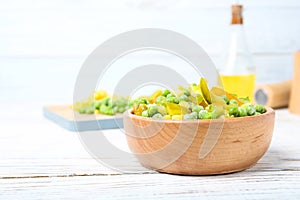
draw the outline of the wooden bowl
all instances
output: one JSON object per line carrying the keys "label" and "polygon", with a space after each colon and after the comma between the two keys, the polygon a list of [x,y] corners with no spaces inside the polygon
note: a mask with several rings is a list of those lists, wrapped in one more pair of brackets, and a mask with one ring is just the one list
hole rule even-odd
{"label": "wooden bowl", "polygon": [[267,108],[267,112],[261,115],[252,116],[237,118],[232,118],[208,120],[187,120],[181,121],[163,120],[147,118],[134,115],[128,110],[124,115],[124,127],[128,144],[131,150],[137,157],[143,166],[162,172],[175,174],[194,175],[224,174],[244,170],[249,168],[257,163],[267,150],[271,141],[274,125],[275,112],[271,108]]}

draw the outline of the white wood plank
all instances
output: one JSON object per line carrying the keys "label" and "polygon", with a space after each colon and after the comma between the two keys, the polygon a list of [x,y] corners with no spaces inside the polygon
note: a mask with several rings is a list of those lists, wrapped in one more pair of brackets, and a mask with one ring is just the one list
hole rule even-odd
{"label": "white wood plank", "polygon": [[0,187],[1,192],[0,197],[3,199],[41,199],[115,199],[154,199],[152,198],[166,199],[235,199],[299,199],[300,195],[300,172],[283,171],[271,172],[252,172],[246,171],[241,173],[216,176],[178,176],[162,174],[135,175],[95,176],[90,177],[50,178],[20,179],[10,179],[0,180]]}

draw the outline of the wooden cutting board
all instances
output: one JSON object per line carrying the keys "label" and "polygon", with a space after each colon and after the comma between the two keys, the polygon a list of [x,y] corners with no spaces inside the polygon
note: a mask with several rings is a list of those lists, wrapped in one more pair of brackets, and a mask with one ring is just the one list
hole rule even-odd
{"label": "wooden cutting board", "polygon": [[52,106],[44,106],[43,111],[44,116],[58,125],[68,130],[76,132],[79,131],[104,130],[105,129],[114,129],[123,128],[123,124],[122,113],[114,116],[104,115],[96,115],[80,114],[76,111],[72,110],[69,105],[54,105]]}

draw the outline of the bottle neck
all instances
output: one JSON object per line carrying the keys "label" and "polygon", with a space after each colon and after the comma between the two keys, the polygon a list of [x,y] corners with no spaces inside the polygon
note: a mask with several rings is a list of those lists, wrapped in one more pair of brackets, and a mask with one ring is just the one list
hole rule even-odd
{"label": "bottle neck", "polygon": [[230,28],[231,30],[231,36],[229,41],[228,49],[224,53],[223,61],[224,60],[223,66],[218,69],[222,75],[246,75],[255,73],[255,69],[252,60],[251,55],[248,49],[245,34],[243,25],[242,10],[242,5],[237,4],[232,6],[232,20]]}
{"label": "bottle neck", "polygon": [[242,9],[243,9],[242,5],[236,4],[234,5],[232,5],[232,18],[231,23],[232,25],[237,24],[243,24],[243,22]]}

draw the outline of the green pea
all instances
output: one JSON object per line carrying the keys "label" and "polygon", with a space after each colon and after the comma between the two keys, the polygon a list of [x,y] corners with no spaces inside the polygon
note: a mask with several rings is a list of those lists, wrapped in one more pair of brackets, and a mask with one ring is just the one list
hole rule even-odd
{"label": "green pea", "polygon": [[101,105],[101,102],[99,101],[95,101],[93,104],[95,109],[99,109]]}
{"label": "green pea", "polygon": [[148,100],[144,98],[140,98],[135,102],[138,104],[147,104],[145,105],[149,104]]}
{"label": "green pea", "polygon": [[205,117],[208,113],[208,111],[206,110],[200,110],[198,116],[199,119],[205,119]]}
{"label": "green pea", "polygon": [[239,116],[239,112],[238,107],[237,107],[233,106],[235,107],[230,107],[229,111],[229,115],[231,116],[238,117]]}
{"label": "green pea", "polygon": [[166,101],[166,97],[162,96],[158,96],[156,99],[155,103],[157,104],[164,105]]}
{"label": "green pea", "polygon": [[205,114],[203,119],[212,119],[212,114],[213,113],[209,112]]}
{"label": "green pea", "polygon": [[159,119],[164,117],[159,113],[157,113],[153,115],[152,118],[159,118]]}
{"label": "green pea", "polygon": [[191,95],[190,91],[186,89],[185,88],[183,92],[185,96],[186,94],[187,97]]}
{"label": "green pea", "polygon": [[113,106],[113,102],[112,99],[109,99],[107,102],[107,106],[112,107]]}
{"label": "green pea", "polygon": [[105,98],[99,101],[101,105],[100,106],[103,104],[106,105],[108,105],[108,103],[110,99],[108,96],[107,98]]}
{"label": "green pea", "polygon": [[111,103],[113,103],[113,108],[115,106],[119,108],[122,107],[124,108],[127,107],[128,102],[127,101],[127,100],[123,98],[120,98],[115,100]]}
{"label": "green pea", "polygon": [[229,98],[225,95],[223,95],[221,96],[228,106],[229,102]]}
{"label": "green pea", "polygon": [[262,114],[266,112],[266,108],[262,105],[261,104],[257,104],[255,107],[256,112],[258,112]]}
{"label": "green pea", "polygon": [[115,112],[112,107],[110,107],[104,104],[102,104],[100,108],[100,113],[104,114],[111,115],[115,114]]}
{"label": "green pea", "polygon": [[155,105],[151,106],[148,108],[148,115],[151,117],[157,113],[158,113],[158,107]]}
{"label": "green pea", "polygon": [[232,98],[229,102],[229,105],[238,105],[238,104],[237,100],[233,99]]}
{"label": "green pea", "polygon": [[108,108],[104,114],[110,115],[114,115],[115,113],[113,109],[111,108],[109,108],[109,110]]}
{"label": "green pea", "polygon": [[187,95],[183,94],[184,95],[179,96],[178,100],[181,101],[188,101],[189,100]]}
{"label": "green pea", "polygon": [[118,113],[122,113],[127,109],[124,107],[119,107],[117,111]]}
{"label": "green pea", "polygon": [[197,112],[194,112],[190,113],[190,115],[192,118],[193,119],[198,119],[198,113]]}
{"label": "green pea", "polygon": [[113,109],[114,112],[117,113],[118,113],[119,108],[116,106],[114,106]]}
{"label": "green pea", "polygon": [[86,112],[84,113],[89,114],[93,114],[94,112],[94,108],[92,107],[87,107],[86,110]]}
{"label": "green pea", "polygon": [[240,118],[241,117],[247,116],[247,112],[245,108],[239,107],[238,110]]}
{"label": "green pea", "polygon": [[79,111],[80,114],[85,114],[86,113],[86,109],[84,108],[80,108]]}
{"label": "green pea", "polygon": [[101,111],[99,112],[104,114],[108,109],[108,106],[107,106],[104,104],[101,105],[99,110]]}
{"label": "green pea", "polygon": [[161,95],[165,97],[167,97],[167,95],[171,93],[170,91],[166,89],[166,90],[163,91]]}
{"label": "green pea", "polygon": [[136,100],[130,99],[128,102],[128,106],[131,107],[134,105],[135,101]]}
{"label": "green pea", "polygon": [[175,97],[177,96],[171,93],[170,93],[166,96],[167,98],[171,97]]}
{"label": "green pea", "polygon": [[142,116],[145,117],[149,117],[148,110],[146,110],[142,112]]}
{"label": "green pea", "polygon": [[195,112],[199,113],[200,111],[204,109],[203,106],[197,105],[196,105],[192,107],[192,111]]}
{"label": "green pea", "polygon": [[179,102],[178,98],[174,96],[171,96],[166,98],[166,102],[174,103],[178,104]]}
{"label": "green pea", "polygon": [[189,114],[185,114],[183,118],[184,119],[188,120],[192,120],[193,119],[194,120],[198,118],[198,113],[197,112],[193,112]]}
{"label": "green pea", "polygon": [[256,115],[255,114],[256,110],[254,106],[252,105],[248,105],[246,108],[246,109],[248,116]]}

